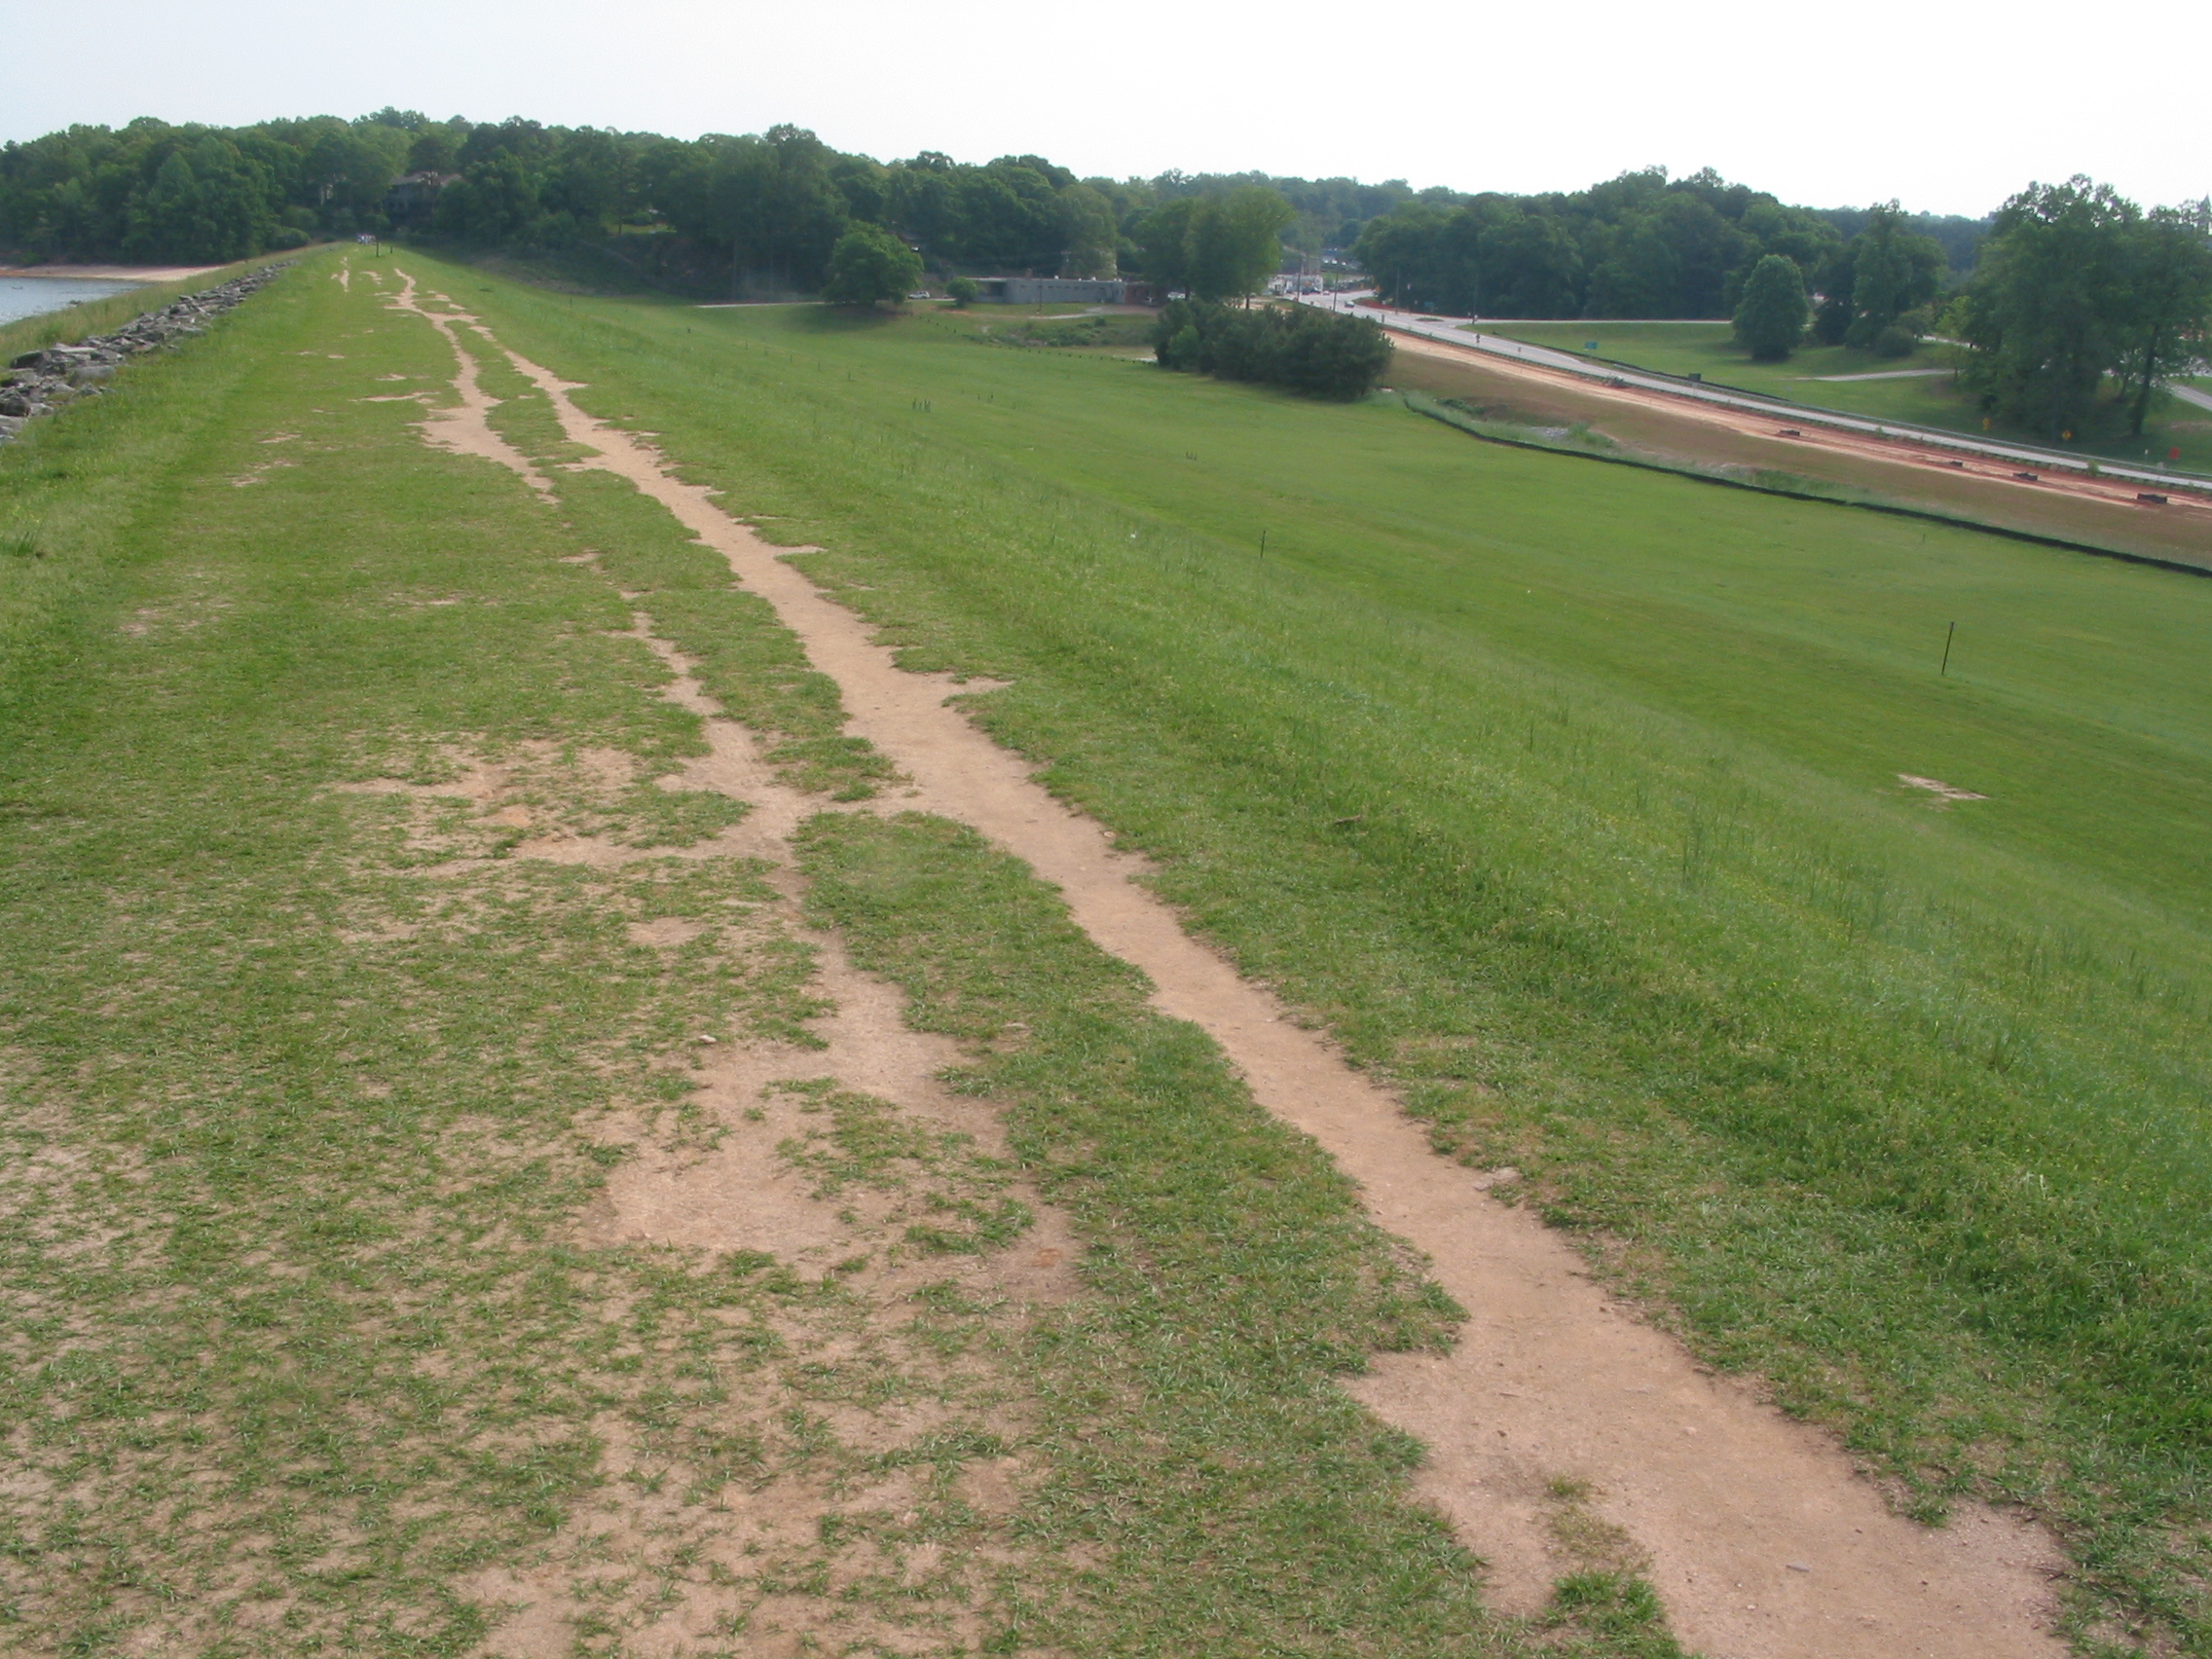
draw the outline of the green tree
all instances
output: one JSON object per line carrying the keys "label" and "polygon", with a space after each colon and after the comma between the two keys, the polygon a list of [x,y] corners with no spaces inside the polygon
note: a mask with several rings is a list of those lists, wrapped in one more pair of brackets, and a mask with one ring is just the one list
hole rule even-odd
{"label": "green tree", "polygon": [[2202,360],[2212,340],[2212,199],[2179,208],[2157,208],[2127,232],[2124,263],[2128,291],[2123,323],[2124,352],[2118,369],[2131,435],[2141,435],[2154,392]]}
{"label": "green tree", "polygon": [[497,150],[468,166],[460,179],[445,188],[438,199],[432,223],[441,234],[475,240],[509,243],[523,240],[540,214],[540,181],[522,155],[509,150]]}
{"label": "green tree", "polygon": [[1934,302],[1939,291],[1946,260],[1939,242],[1905,229],[1901,207],[1894,201],[1871,209],[1867,228],[1855,239],[1849,323],[1843,338],[1851,346],[1899,356],[1912,349],[1913,338],[1899,328],[1899,318]]}
{"label": "green tree", "polygon": [[1508,209],[1484,227],[1480,239],[1481,290],[1466,310],[1496,317],[1537,318],[1573,316],[1579,309],[1578,292],[1582,270],[1580,251],[1567,228],[1554,215]]}
{"label": "green tree", "polygon": [[466,135],[463,123],[429,124],[413,135],[403,170],[447,173],[457,170],[461,146]]}
{"label": "green tree", "polygon": [[920,255],[879,226],[854,224],[838,239],[830,256],[828,276],[823,288],[824,297],[831,303],[858,306],[899,303],[922,281],[923,268]]}
{"label": "green tree", "polygon": [[1758,260],[1746,283],[1733,317],[1734,334],[1757,361],[1779,361],[1787,358],[1803,338],[1810,313],[1802,273],[1794,261],[1783,254],[1769,253]]}
{"label": "green tree", "polygon": [[1727,314],[1723,302],[1728,277],[1755,248],[1751,240],[1693,190],[1672,190],[1624,218],[1604,240],[1607,254],[1592,273],[1585,314],[1613,317],[1713,317]]}
{"label": "green tree", "polygon": [[1817,296],[1812,328],[1814,338],[1824,346],[1843,346],[1853,320],[1852,300],[1858,247],[1855,241],[1833,248],[1816,269],[1814,284]]}
{"label": "green tree", "polygon": [[974,304],[980,295],[979,285],[973,279],[964,276],[955,276],[946,282],[945,289],[957,308],[965,308]]}
{"label": "green tree", "polygon": [[1394,305],[1412,306],[1429,302],[1443,304],[1437,290],[1449,282],[1449,274],[1439,270],[1439,252],[1453,213],[1432,203],[1411,202],[1367,221],[1351,250],[1355,263],[1373,278],[1380,293]]}
{"label": "green tree", "polygon": [[130,212],[124,250],[132,257],[151,260],[230,261],[249,255],[263,248],[275,230],[277,198],[265,169],[250,162],[228,137],[209,132],[166,155]]}
{"label": "green tree", "polygon": [[2139,208],[2104,186],[2078,175],[2063,185],[2033,185],[2007,203],[1983,250],[1974,279],[1956,308],[1957,325],[1968,351],[1961,380],[1998,419],[2059,439],[2088,424],[2103,378],[2126,358],[2137,296],[2129,275]]}
{"label": "green tree", "polygon": [[1077,277],[1113,277],[1117,273],[1119,226],[1112,204],[1102,193],[1087,183],[1077,182],[1064,187],[1058,195],[1063,248],[1059,268],[1060,276]]}
{"label": "green tree", "polygon": [[1238,298],[1261,289],[1282,261],[1281,234],[1297,216],[1286,201],[1271,188],[1247,185],[1222,196],[1178,199],[1162,204],[1140,223],[1137,233],[1148,279],[1209,300]]}
{"label": "green tree", "polygon": [[1817,212],[1786,206],[1770,197],[1756,197],[1744,210],[1739,227],[1757,240],[1760,256],[1776,252],[1791,259],[1803,274],[1816,272],[1830,253],[1842,245],[1844,240],[1832,222]]}

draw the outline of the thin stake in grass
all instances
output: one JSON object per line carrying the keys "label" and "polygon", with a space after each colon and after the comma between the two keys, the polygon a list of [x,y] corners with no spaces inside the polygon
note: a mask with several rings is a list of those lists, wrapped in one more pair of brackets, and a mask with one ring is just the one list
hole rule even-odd
{"label": "thin stake in grass", "polygon": [[1945,643],[1939,674],[1939,678],[1947,678],[1947,667],[1956,632],[1956,624],[1955,620],[1948,624]]}

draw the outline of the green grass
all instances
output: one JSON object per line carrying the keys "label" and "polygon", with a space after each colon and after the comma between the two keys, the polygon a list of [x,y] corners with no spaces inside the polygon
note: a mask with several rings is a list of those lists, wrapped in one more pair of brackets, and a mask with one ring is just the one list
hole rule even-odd
{"label": "green grass", "polygon": [[[586,406],[653,430],[687,472],[756,511],[921,665],[1011,678],[977,712],[1058,790],[1161,862],[1161,888],[1243,965],[1326,1020],[1359,1061],[1399,1082],[1446,1150],[1531,1170],[1531,1196],[1718,1364],[1764,1372],[1788,1407],[1830,1423],[1931,1515],[1959,1491],[2028,1503],[2057,1526],[2077,1561],[2073,1606],[2185,1651],[2205,1650],[2203,1330],[2212,1259],[2203,1024],[2212,987],[2212,891],[2200,828],[2212,806],[2211,585],[1979,535],[1479,445],[1390,403],[1328,409],[1083,353],[980,350],[957,316],[850,321],[809,310],[726,312],[577,304],[502,289],[471,296],[524,351],[589,385]],[[1908,771],[1986,795],[1943,810],[1897,782]],[[1950,621],[1961,625],[1947,678],[1937,664]]]}
{"label": "green grass", "polygon": [[[1838,382],[1821,377],[1952,368],[1952,349],[1926,343],[1907,357],[1888,358],[1843,347],[1806,347],[1782,363],[1755,363],[1725,322],[1584,321],[1482,323],[1481,332],[1677,375],[1702,375],[1707,381],[1870,418],[1980,433],[1983,419],[1947,373],[1906,380]],[[2142,439],[2128,439],[2117,429],[2065,448],[2114,461],[2163,461],[2169,448],[2180,447],[2182,469],[2212,472],[2212,414],[2161,395]]]}
{"label": "green grass", "polygon": [[[460,806],[331,794],[329,785],[384,773],[435,784],[462,753],[515,763],[534,809],[620,830],[631,817],[564,763],[572,748],[626,753],[645,776],[699,749],[695,722],[653,696],[662,673],[637,645],[609,639],[627,611],[598,578],[553,561],[574,546],[483,467],[425,457],[400,406],[363,404],[379,373],[436,375],[438,351],[307,273],[172,356],[132,365],[117,394],[53,419],[0,459],[0,502],[43,527],[43,558],[0,571],[11,604],[0,714],[7,914],[0,1033],[8,1198],[0,1237],[11,1358],[0,1401],[12,1454],[0,1527],[0,1641],[18,1653],[97,1653],[145,1639],[202,1654],[471,1651],[486,1620],[461,1588],[472,1571],[537,1552],[611,1478],[601,1436],[627,1427],[643,1462],[763,1472],[839,1456],[785,1435],[717,1450],[724,1400],[778,1358],[773,1331],[856,1322],[832,1286],[742,1269],[719,1275],[652,1249],[578,1250],[567,1221],[605,1182],[599,1124],[621,1094],[680,1101],[685,1084],[656,1059],[701,1025],[780,1031],[807,1012],[804,951],[741,935],[768,893],[744,861],[588,871],[498,859],[506,836]],[[628,941],[624,922],[667,914],[728,927],[739,967],[707,949],[666,960]],[[682,843],[703,829],[650,822],[639,840]],[[453,854],[483,860],[457,876],[433,867]]]}
{"label": "green grass", "polygon": [[[610,1170],[644,1155],[703,1156],[726,1127],[696,1100],[697,1032],[808,1043],[814,949],[786,926],[758,861],[676,857],[738,815],[734,804],[648,787],[704,744],[630,626],[635,612],[702,659],[702,682],[762,730],[788,777],[830,800],[865,796],[885,774],[764,608],[658,510],[606,475],[561,473],[549,507],[499,467],[425,448],[404,390],[438,392],[452,366],[435,334],[311,263],[175,353],[129,365],[113,396],[71,408],[0,456],[0,524],[34,526],[37,547],[0,566],[0,1298],[9,1364],[0,1374],[0,1646],[15,1654],[476,1653],[504,1604],[549,1604],[579,1655],[666,1649],[690,1618],[686,1652],[737,1654],[779,1636],[859,1650],[1345,1655],[1567,1652],[1609,1659],[1671,1653],[1647,1589],[1605,1570],[1577,1574],[1534,1626],[1486,1613],[1477,1567],[1404,1491],[1419,1451],[1326,1385],[1375,1348],[1438,1342],[1451,1313],[1309,1144],[1261,1114],[1201,1033],[1150,1014],[1134,975],[1092,949],[1027,872],[940,821],[826,815],[805,839],[817,912],[971,1053],[958,1087],[999,1103],[1014,1133],[1011,1163],[806,1070],[768,1091],[812,1118],[782,1155],[831,1197],[870,1192],[892,1220],[828,1271],[593,1233]],[[1078,1295],[1032,1322],[954,1270],[1015,1246],[1037,1194],[1065,1207],[1086,1251]],[[605,868],[521,857],[515,812],[643,855]],[[502,427],[550,460],[562,453],[541,398],[487,356]],[[504,767],[503,809],[434,792],[480,763]],[[1014,1501],[979,1503],[976,1476],[1014,1463],[1024,1475]],[[683,945],[640,943],[631,927],[673,919],[696,932]],[[440,277],[479,306],[508,290],[452,268]],[[747,1507],[793,1523],[767,1539],[731,1519]],[[981,361],[1060,357],[963,348]]]}

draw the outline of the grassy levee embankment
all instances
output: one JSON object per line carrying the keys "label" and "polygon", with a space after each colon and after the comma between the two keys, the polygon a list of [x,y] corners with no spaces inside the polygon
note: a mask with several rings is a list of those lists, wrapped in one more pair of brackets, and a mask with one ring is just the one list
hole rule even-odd
{"label": "grassy levee embankment", "polygon": [[[984,347],[962,318],[848,319],[811,309],[711,311],[565,300],[477,281],[463,290],[525,352],[588,385],[587,407],[656,433],[669,455],[800,556],[923,665],[1011,679],[975,715],[1160,866],[1159,886],[1244,966],[1330,1025],[1360,1063],[1397,1081],[1446,1152],[1523,1170],[1520,1192],[1719,1365],[1761,1373],[1788,1408],[1830,1423],[1924,1515],[1963,1491],[2028,1505],[2052,1522],[2074,1555],[2077,1630],[2200,1649],[2212,1216],[2204,1030],[2212,984],[2212,886],[2201,828],[2212,808],[2211,583],[1989,536],[1479,445],[1389,404],[1330,408],[1150,370],[1120,357]],[[1942,805],[1899,773],[1986,796]]]}
{"label": "grassy levee embankment", "polygon": [[[823,1075],[819,957],[767,859],[714,849],[746,801],[650,786],[707,749],[636,622],[692,651],[701,684],[760,731],[773,765],[826,808],[867,794],[885,775],[770,613],[658,509],[608,475],[557,473],[551,501],[486,459],[426,448],[417,424],[451,398],[452,354],[425,322],[387,310],[356,255],[348,290],[325,256],[0,454],[0,523],[31,538],[0,565],[0,1645],[12,1654],[473,1654],[490,1651],[1569,1654],[1662,1659],[1676,1651],[1629,1563],[1582,1574],[1535,1625],[1485,1612],[1476,1564],[1403,1494],[1418,1450],[1327,1384],[1371,1350],[1439,1342],[1450,1315],[1312,1147],[1261,1114],[1201,1034],[1145,1010],[1135,977],[1089,946],[1034,878],[941,821],[819,818],[802,839],[818,912],[972,1056],[958,1083],[1007,1111],[1010,1156]],[[701,1165],[764,1114],[791,1130],[774,1154],[847,1249],[710,1248],[617,1224],[616,1176]],[[702,1034],[789,1053],[790,1078],[717,1106]],[[562,453],[522,379],[465,335],[518,442]],[[1083,1272],[1014,1262],[1041,1201],[1069,1218]],[[446,270],[443,280],[567,329],[546,301]]]}

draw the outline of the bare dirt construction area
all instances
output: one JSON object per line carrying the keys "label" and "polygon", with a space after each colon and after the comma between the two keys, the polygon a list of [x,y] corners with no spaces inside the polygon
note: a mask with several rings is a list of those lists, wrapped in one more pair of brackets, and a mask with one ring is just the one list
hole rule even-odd
{"label": "bare dirt construction area", "polygon": [[[2057,1552],[2039,1530],[1999,1514],[1962,1506],[1947,1529],[1930,1530],[1895,1514],[1832,1441],[1700,1369],[1679,1346],[1595,1286],[1576,1253],[1528,1212],[1492,1196],[1511,1172],[1476,1173],[1438,1157],[1393,1099],[1198,940],[1144,885],[1145,867],[1032,780],[1022,760],[984,738],[948,700],[963,689],[941,677],[903,673],[857,616],[828,599],[707,490],[672,478],[651,449],[577,408],[571,383],[508,350],[507,361],[550,399],[581,467],[612,473],[666,508],[769,605],[841,691],[852,724],[907,781],[881,808],[934,813],[972,828],[1053,885],[1093,941],[1149,976],[1158,1009],[1208,1032],[1267,1109],[1314,1139],[1358,1185],[1374,1220],[1417,1248],[1469,1317],[1452,1353],[1385,1357],[1351,1390],[1374,1411],[1428,1447],[1420,1489],[1493,1569],[1493,1596],[1506,1608],[1533,1608],[1559,1574],[1606,1562],[1648,1571],[1678,1636],[1713,1659],[1887,1659],[1899,1653],[2029,1659],[2065,1650],[2049,1630]],[[805,1183],[809,1107],[828,1134],[874,1089],[985,1147],[989,1127],[931,1090],[940,1051],[896,1028],[896,1002],[855,986],[821,941],[840,1022],[822,1027],[835,1084],[788,1088],[785,1056],[768,1050],[719,1057],[702,1070],[704,1116],[725,1131],[695,1152],[664,1141],[617,1179],[590,1225],[608,1235],[658,1233],[702,1246],[834,1258],[844,1237],[904,1221],[896,1195],[845,1203]],[[716,753],[685,781],[748,802],[733,843],[771,863],[799,807],[770,787],[742,730],[717,719],[666,649],[676,695],[709,715]],[[458,331],[492,337],[474,317],[410,281],[393,305],[422,316],[456,348],[460,403],[431,422],[432,440],[532,476],[536,470],[485,419],[489,404]],[[565,1537],[538,1580],[485,1582],[481,1595],[555,1610],[521,1613],[502,1635],[503,1652],[545,1652],[576,1619],[560,1587],[582,1542]],[[833,1501],[864,1502],[895,1516],[905,1496],[885,1492],[759,1495],[745,1512],[757,1543]],[[1051,1296],[1063,1243],[1046,1225],[1006,1255],[994,1296]],[[630,1496],[588,1528],[617,1555],[657,1525],[653,1503]],[[516,852],[544,860],[619,856],[576,839],[522,841]],[[790,1173],[761,1164],[758,1150],[779,1135]],[[796,1601],[763,1604],[796,1628]],[[728,1613],[700,1591],[700,1617]],[[997,1560],[978,1542],[971,1572]]]}
{"label": "bare dirt construction area", "polygon": [[[1565,418],[1602,420],[1625,444],[1663,456],[1798,471],[1868,488],[1891,499],[2003,526],[2203,565],[2212,561],[2212,496],[2182,485],[2167,490],[2093,477],[2068,469],[2030,473],[2022,464],[1948,451],[1938,445],[1819,424],[1783,408],[1768,416],[1625,384],[1619,386],[1407,334],[1392,334],[1401,354],[1438,367],[1452,380],[1530,399],[1545,413]],[[1400,378],[1425,386],[1418,367]],[[2158,503],[2141,499],[2146,493],[2164,497]]]}

